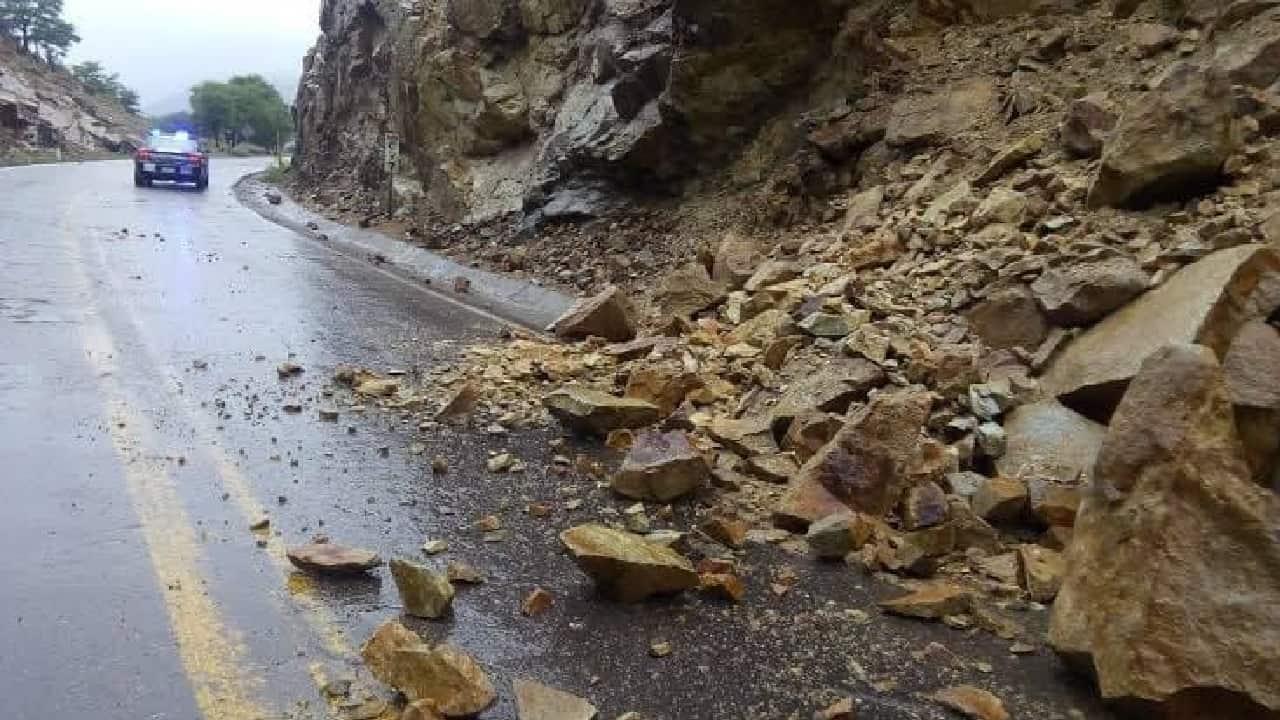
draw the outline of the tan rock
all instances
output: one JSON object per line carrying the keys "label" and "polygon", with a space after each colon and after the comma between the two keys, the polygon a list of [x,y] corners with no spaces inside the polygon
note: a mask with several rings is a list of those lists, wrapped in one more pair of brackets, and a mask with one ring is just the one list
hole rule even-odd
{"label": "tan rock", "polygon": [[848,553],[859,549],[870,540],[873,530],[872,524],[862,515],[845,510],[820,519],[810,525],[806,534],[806,540],[812,552],[820,558],[832,560],[842,560]]}
{"label": "tan rock", "polygon": [[1236,433],[1227,391],[1214,353],[1205,346],[1175,345],[1155,351],[1143,364],[1116,412],[1098,459],[1093,492],[1085,498],[1067,554],[1067,573],[1054,604],[1049,639],[1057,652],[1095,676],[1103,699],[1134,703],[1155,717],[1271,717],[1280,712],[1280,684],[1275,683],[1275,649],[1280,646],[1280,503],[1276,494],[1253,483]]}
{"label": "tan rock", "polygon": [[967,685],[959,685],[934,692],[929,696],[933,700],[974,720],[1009,720],[1010,716],[999,698],[986,690]]}
{"label": "tan rock", "polygon": [[444,716],[439,713],[434,702],[429,700],[419,700],[409,704],[401,715],[399,720],[444,720]]}
{"label": "tan rock", "polygon": [[924,391],[908,390],[877,395],[867,406],[854,415],[829,444],[802,467],[775,509],[774,520],[780,527],[802,530],[810,523],[840,510],[851,508],[877,516],[883,516],[896,505],[910,482],[908,468],[918,457],[921,445],[920,430],[927,418],[932,405],[932,396]]}
{"label": "tan rock", "polygon": [[1246,324],[1232,342],[1223,361],[1223,372],[1229,397],[1235,408],[1236,423],[1255,482],[1280,490],[1280,329],[1261,321],[1253,321]]}
{"label": "tan rock", "polygon": [[855,271],[892,264],[906,251],[894,231],[882,229],[858,242],[852,244],[850,248],[841,258],[841,266]]}
{"label": "tan rock", "polygon": [[746,589],[741,579],[733,573],[700,573],[700,587],[703,592],[736,603],[740,603],[746,595]]}
{"label": "tan rock", "polygon": [[652,595],[673,593],[699,586],[698,575],[687,559],[667,547],[646,541],[640,536],[594,524],[575,526],[561,533],[559,537],[581,568],[594,579],[603,592],[623,602],[636,602]]}
{"label": "tan rock", "polygon": [[1125,113],[1104,148],[1101,165],[1088,193],[1089,207],[1135,205],[1165,198],[1184,198],[1195,193],[1196,189],[1215,183],[1227,158],[1240,147],[1240,138],[1234,123],[1230,80],[1221,71],[1199,68],[1189,63],[1182,63],[1170,69],[1155,89],[1137,100]]}
{"label": "tan rock", "polygon": [[517,679],[514,684],[518,720],[593,720],[597,715],[597,709],[585,700],[571,694],[525,679]]}
{"label": "tan rock", "polygon": [[1049,269],[1031,285],[1031,289],[1050,321],[1060,326],[1074,326],[1087,325],[1100,319],[1135,298],[1148,288],[1149,278],[1138,263],[1128,257],[1116,256],[1100,260],[1071,264]]}
{"label": "tan rock", "polygon": [[1047,142],[1047,133],[1037,131],[1011,144],[996,154],[985,168],[974,180],[975,185],[986,185],[999,179],[1041,152]]}
{"label": "tan rock", "polygon": [[381,559],[375,552],[329,543],[314,543],[287,549],[287,556],[292,565],[302,570],[319,574],[347,575],[364,573],[383,564]]}
{"label": "tan rock", "polygon": [[747,459],[744,467],[746,474],[766,482],[784,484],[788,483],[798,470],[799,466],[794,454],[789,452],[767,455],[758,455]]}
{"label": "tan rock", "polygon": [[1027,515],[1029,497],[1026,483],[1016,478],[995,477],[987,479],[979,488],[973,499],[973,509],[977,515],[991,522],[1017,522]]}
{"label": "tan rock", "polygon": [[726,340],[731,345],[744,343],[760,348],[767,348],[777,339],[780,332],[785,329],[790,321],[790,317],[785,311],[777,309],[768,309],[745,321],[727,335]]}
{"label": "tan rock", "polygon": [[959,586],[944,582],[934,582],[923,586],[903,596],[880,602],[880,607],[890,614],[923,619],[940,619],[944,617],[969,612],[972,606],[972,597],[970,592]]}
{"label": "tan rock", "polygon": [[814,714],[814,720],[857,720],[857,713],[853,698],[846,697],[830,705]]}
{"label": "tan rock", "polygon": [[782,443],[783,448],[793,453],[799,462],[804,463],[823,448],[835,435],[843,424],[841,417],[835,414],[818,411],[811,411],[796,416],[791,422]]}
{"label": "tan rock", "polygon": [[600,391],[578,386],[567,386],[555,391],[544,397],[543,403],[554,417],[567,427],[576,431],[604,435],[613,430],[625,428],[633,429],[656,423],[661,417],[659,407],[649,402],[632,398],[619,398]]}
{"label": "tan rock", "polygon": [[738,518],[715,513],[699,527],[710,538],[730,548],[737,549],[745,546],[750,528],[746,522]]}
{"label": "tan rock", "polygon": [[1051,398],[1015,408],[1005,419],[1006,451],[996,462],[996,468],[1002,476],[1020,479],[1028,482],[1036,478],[1048,478],[1060,484],[1073,484],[1086,481],[1106,433],[1106,427],[1081,415]]}
{"label": "tan rock", "polygon": [[634,309],[625,292],[616,286],[609,286],[595,296],[579,301],[549,328],[559,337],[569,339],[580,339],[592,336],[601,337],[613,342],[623,342],[635,339],[637,332],[637,322]]}
{"label": "tan rock", "polygon": [[772,418],[762,415],[754,415],[739,419],[735,419],[721,416],[714,418],[706,429],[707,433],[713,440],[737,454],[744,457],[752,457],[759,455],[777,454],[779,448],[773,436]]}
{"label": "tan rock", "polygon": [[455,391],[436,414],[434,419],[438,422],[445,422],[466,417],[474,411],[481,396],[480,387],[470,382],[465,382]]}
{"label": "tan rock", "polygon": [[391,559],[390,568],[406,614],[421,618],[436,619],[444,616],[448,611],[455,593],[454,588],[447,578],[423,566],[401,559]]}
{"label": "tan rock", "polygon": [[854,401],[865,398],[869,391],[884,384],[887,380],[885,373],[876,364],[861,358],[833,358],[815,371],[793,382],[778,400],[772,411],[775,428],[786,428],[797,416],[816,411],[844,414]]}
{"label": "tan rock", "polygon": [[388,621],[381,626],[361,649],[361,656],[372,674],[380,681],[402,692],[410,702],[433,701],[439,714],[449,717],[465,717],[476,714],[488,707],[497,698],[494,689],[483,669],[468,655],[448,645],[441,645],[432,649],[415,634],[396,621]]}
{"label": "tan rock", "polygon": [[1065,573],[1065,560],[1059,552],[1036,545],[1021,545],[1017,551],[1019,584],[1025,589],[1032,600],[1044,603],[1051,602],[1058,593]]}
{"label": "tan rock", "polygon": [[530,617],[536,616],[545,612],[554,605],[554,596],[548,591],[540,587],[531,591],[523,600],[521,606],[521,611],[523,615]]}
{"label": "tan rock", "polygon": [[903,499],[901,515],[904,529],[916,530],[937,525],[946,521],[949,515],[949,505],[945,494],[939,486],[932,482],[926,482],[908,489]]}
{"label": "tan rock", "polygon": [[1221,358],[1240,329],[1248,320],[1268,317],[1280,304],[1280,253],[1260,245],[1252,244],[1218,251],[1184,268],[1161,285],[1106,318],[1070,343],[1051,363],[1040,384],[1046,393],[1058,397],[1064,404],[1091,417],[1105,419],[1115,407],[1130,379],[1136,374],[1144,358],[1167,343],[1196,343],[1208,346]]}
{"label": "tan rock", "polygon": [[1107,134],[1114,128],[1118,117],[1104,93],[1097,93],[1075,100],[1068,105],[1059,134],[1062,144],[1068,153],[1076,157],[1096,157],[1101,154]]}
{"label": "tan rock", "polygon": [[994,349],[1020,347],[1029,350],[1037,349],[1048,333],[1048,324],[1034,296],[1025,285],[1014,285],[993,292],[967,312],[967,317],[974,333],[988,346]]}
{"label": "tan rock", "polygon": [[695,373],[686,371],[680,363],[649,363],[633,368],[628,376],[624,397],[647,401],[658,407],[660,413],[663,417],[668,416],[683,403],[689,394],[705,386],[705,382]]}
{"label": "tan rock", "polygon": [[850,196],[847,206],[844,228],[846,234],[873,229],[880,224],[879,211],[884,199],[885,193],[883,186],[878,185],[868,190],[860,192]]}
{"label": "tan rock", "polygon": [[666,502],[696,491],[706,485],[710,475],[710,468],[705,459],[690,443],[683,431],[666,432],[644,431],[638,434],[620,469],[610,480],[611,487],[617,492],[631,498]]}
{"label": "tan rock", "polygon": [[680,318],[688,318],[698,313],[721,303],[726,297],[728,290],[724,283],[712,280],[705,267],[697,263],[689,263],[674,270],[663,278],[653,296],[653,302],[660,310],[664,316],[674,316]]}
{"label": "tan rock", "polygon": [[1073,526],[1083,497],[1079,487],[1057,485],[1043,480],[1033,480],[1028,484],[1031,512],[1036,519],[1048,526]]}
{"label": "tan rock", "polygon": [[767,287],[791,280],[799,276],[800,268],[796,262],[791,260],[775,260],[765,260],[746,282],[743,288],[748,292],[754,293]]}
{"label": "tan rock", "polygon": [[731,289],[742,287],[752,276],[764,258],[760,242],[753,238],[730,232],[723,237],[715,253],[711,273],[711,277],[714,281],[724,283]]}

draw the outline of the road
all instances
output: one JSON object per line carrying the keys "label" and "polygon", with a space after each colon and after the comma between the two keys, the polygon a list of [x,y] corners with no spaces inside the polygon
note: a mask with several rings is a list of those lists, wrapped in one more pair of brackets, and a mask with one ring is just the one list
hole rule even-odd
{"label": "road", "polygon": [[[449,432],[425,433],[394,413],[345,414],[337,424],[317,422],[314,408],[333,368],[342,362],[419,374],[450,359],[466,342],[499,338],[499,325],[378,268],[261,219],[235,201],[230,184],[261,161],[218,162],[209,192],[131,186],[128,163],[110,162],[0,170],[0,540],[0,718],[86,717],[94,720],[324,718],[334,713],[315,690],[315,676],[364,678],[355,653],[376,624],[399,614],[393,583],[382,574],[364,581],[319,582],[290,570],[283,549],[320,533],[388,555],[413,555],[428,536],[448,539],[451,558],[465,559],[488,575],[487,584],[461,592],[448,622],[412,625],[429,638],[458,644],[490,669],[502,699],[484,718],[515,718],[510,680],[525,675],[593,699],[606,719],[637,709],[648,720],[725,717],[801,718],[841,695],[854,695],[871,718],[943,718],[945,713],[915,693],[960,681],[990,687],[1028,717],[1104,717],[1086,688],[1068,683],[1049,652],[1013,657],[1006,641],[911,621],[879,618],[873,603],[894,589],[760,545],[742,558],[758,574],[741,609],[693,596],[623,608],[603,601],[556,547],[555,532],[620,503],[588,482],[582,514],[537,521],[515,510],[530,499],[556,499],[563,480],[546,474],[552,436],[532,430],[500,438]],[[497,478],[483,470],[487,450],[510,449],[530,461],[530,474]],[[540,619],[520,618],[519,599],[537,584],[551,589],[558,603]],[[512,540],[485,544],[468,527],[485,512],[502,512]],[[773,595],[763,579],[783,564],[796,568],[802,581],[786,598]],[[428,465],[435,454],[447,454],[453,469],[445,480],[433,480]],[[659,661],[646,654],[654,639],[670,639],[677,652]],[[301,377],[281,381],[274,368],[289,359],[308,369]],[[249,524],[270,515],[272,532],[262,548]],[[929,655],[932,641],[944,639],[955,656]],[[285,402],[301,403],[303,414],[282,413]]]}

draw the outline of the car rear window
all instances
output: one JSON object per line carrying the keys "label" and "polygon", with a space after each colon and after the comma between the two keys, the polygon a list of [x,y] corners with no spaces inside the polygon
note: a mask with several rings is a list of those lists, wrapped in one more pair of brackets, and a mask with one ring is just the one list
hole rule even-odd
{"label": "car rear window", "polygon": [[198,145],[195,140],[188,138],[181,138],[174,136],[160,136],[153,137],[150,144],[152,149],[159,152],[180,153],[192,153],[197,151]]}

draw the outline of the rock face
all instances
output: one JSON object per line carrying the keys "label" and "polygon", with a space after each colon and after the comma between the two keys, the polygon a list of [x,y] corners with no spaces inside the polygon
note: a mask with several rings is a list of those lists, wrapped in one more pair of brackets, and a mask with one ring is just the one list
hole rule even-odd
{"label": "rock face", "polygon": [[382,564],[380,557],[375,552],[328,543],[315,543],[291,548],[287,552],[287,557],[292,564],[300,569],[320,574],[347,575],[364,573]]}
{"label": "rock face", "polygon": [[603,435],[617,429],[644,427],[658,421],[660,417],[659,408],[651,403],[633,398],[621,398],[598,391],[576,386],[569,386],[553,392],[546,396],[543,401],[549,412],[567,427],[576,431]]}
{"label": "rock face", "polygon": [[410,702],[423,700],[433,702],[438,712],[447,717],[470,717],[482,711],[495,701],[496,693],[486,673],[472,658],[456,648],[444,644],[431,648],[414,633],[396,621],[388,621],[381,626],[361,648],[361,656],[372,674],[380,681],[402,692]]}
{"label": "rock face", "polygon": [[558,337],[569,339],[580,339],[592,336],[601,337],[614,342],[625,342],[635,338],[637,331],[635,311],[621,288],[610,287],[595,296],[581,301],[555,322],[552,329]]}
{"label": "rock face", "polygon": [[431,619],[440,618],[447,612],[454,596],[454,588],[447,578],[415,563],[397,558],[390,561],[390,569],[402,601],[405,613],[413,616]]}
{"label": "rock face", "polygon": [[653,595],[674,593],[697,587],[699,583],[698,574],[687,559],[667,547],[646,541],[643,537],[596,524],[587,524],[571,528],[560,533],[560,539],[582,569],[593,578],[604,593],[622,602],[636,602]]}
{"label": "rock face", "polygon": [[299,167],[316,181],[355,170],[363,186],[373,188],[380,182],[380,136],[387,124],[407,141],[406,155],[432,209],[453,220],[478,221],[522,210],[544,218],[596,215],[630,196],[663,189],[736,151],[763,122],[811,84],[816,67],[847,51],[832,44],[848,1],[825,0],[800,6],[778,0],[750,0],[731,9],[707,0],[609,3],[601,7],[579,0],[498,0],[442,2],[424,9],[394,0],[330,0],[321,7],[321,38],[307,57],[298,94]]}
{"label": "rock face", "polygon": [[1211,348],[1179,344],[1158,350],[1145,361],[1117,410],[1097,462],[1093,491],[1084,500],[1067,555],[1067,574],[1053,608],[1050,642],[1062,656],[1094,673],[1104,698],[1129,702],[1153,717],[1273,717],[1280,709],[1280,685],[1275,682],[1275,649],[1280,642],[1280,497],[1253,483],[1236,433],[1227,388]]}
{"label": "rock face", "polygon": [[1128,109],[1104,148],[1101,165],[1088,194],[1090,207],[1140,205],[1166,198],[1185,198],[1217,183],[1224,162],[1240,143],[1234,120],[1230,82],[1223,73],[1183,63],[1171,69],[1156,89]]}
{"label": "rock face", "polygon": [[1143,360],[1158,348],[1168,343],[1198,343],[1210,347],[1221,358],[1242,325],[1251,319],[1266,318],[1280,306],[1280,255],[1274,250],[1251,244],[1216,252],[1182,269],[1157,289],[1147,293],[1100,322],[1071,343],[1049,367],[1041,383],[1046,393],[1057,396],[1065,404],[1095,419],[1105,419],[1115,407],[1129,380],[1135,375]]}
{"label": "rock face", "polygon": [[1149,279],[1138,263],[1127,257],[1117,256],[1094,262],[1078,263],[1050,269],[1031,285],[1031,289],[1051,322],[1060,326],[1080,326],[1095,322],[1147,290]]}
{"label": "rock face", "polygon": [[704,486],[711,472],[706,460],[690,443],[684,432],[674,431],[666,433],[649,431],[638,434],[620,469],[611,479],[611,486],[616,492],[632,498],[667,502],[695,491]]}

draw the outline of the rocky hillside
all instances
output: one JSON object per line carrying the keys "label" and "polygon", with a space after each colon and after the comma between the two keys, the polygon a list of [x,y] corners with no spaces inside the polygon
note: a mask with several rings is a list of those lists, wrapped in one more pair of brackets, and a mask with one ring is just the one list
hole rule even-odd
{"label": "rocky hillside", "polygon": [[[692,496],[701,522],[689,531],[735,549],[750,530],[899,584],[909,591],[884,611],[1049,647],[1096,682],[1099,694],[1136,718],[1280,718],[1273,659],[1280,616],[1280,277],[1280,95],[1280,5],[1267,1],[1088,4],[1044,2],[785,3],[751,0],[724,9],[701,1],[404,3],[335,0],[324,3],[324,37],[310,57],[301,96],[303,176],[323,203],[359,211],[378,179],[375,137],[386,128],[408,139],[419,196],[402,181],[412,234],[449,251],[594,292],[554,329],[570,346],[527,339],[481,353],[447,382],[487,424],[558,422],[629,453],[608,484],[619,497],[670,502]],[[1052,607],[1048,637],[1031,637],[1008,615]]]}
{"label": "rocky hillside", "polygon": [[127,152],[140,145],[148,129],[146,120],[128,113],[111,100],[89,94],[68,74],[17,52],[8,41],[0,40],[0,162],[19,162],[56,157],[58,150],[68,157],[84,157],[102,153]]}

